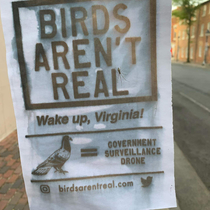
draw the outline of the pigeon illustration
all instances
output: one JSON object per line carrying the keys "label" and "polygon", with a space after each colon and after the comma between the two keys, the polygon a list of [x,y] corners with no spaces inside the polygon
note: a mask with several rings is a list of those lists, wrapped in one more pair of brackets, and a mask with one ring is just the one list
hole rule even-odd
{"label": "pigeon illustration", "polygon": [[64,136],[62,140],[61,147],[52,154],[42,163],[38,165],[36,169],[32,171],[32,174],[35,175],[45,175],[49,172],[52,167],[53,167],[57,170],[54,172],[64,173],[62,174],[68,173],[68,171],[64,171],[63,172],[62,167],[65,163],[70,157],[71,153],[71,149],[70,140],[72,141],[72,138],[68,136]]}
{"label": "pigeon illustration", "polygon": [[150,186],[150,185],[152,181],[153,177],[148,176],[147,179],[141,178],[142,187],[146,187]]}

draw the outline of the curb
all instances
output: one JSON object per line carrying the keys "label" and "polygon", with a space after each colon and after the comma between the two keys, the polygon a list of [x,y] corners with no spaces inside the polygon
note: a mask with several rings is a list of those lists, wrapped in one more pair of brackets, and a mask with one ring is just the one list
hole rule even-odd
{"label": "curb", "polygon": [[194,67],[204,68],[202,69],[210,70],[210,64],[206,64],[205,66],[201,64],[189,63],[184,62],[176,61],[171,60],[171,63],[174,64],[184,65]]}

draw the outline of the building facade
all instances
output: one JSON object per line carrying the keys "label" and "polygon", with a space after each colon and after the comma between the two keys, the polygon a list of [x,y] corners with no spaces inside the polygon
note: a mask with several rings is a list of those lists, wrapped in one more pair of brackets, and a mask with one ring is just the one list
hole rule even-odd
{"label": "building facade", "polygon": [[10,87],[8,77],[6,61],[6,52],[5,45],[2,28],[1,19],[0,20],[0,50],[1,48],[0,55],[0,141],[2,140],[12,132],[16,129],[16,124],[14,112],[11,95]]}
{"label": "building facade", "polygon": [[[205,61],[206,64],[210,64],[210,8],[210,0],[209,1],[202,3],[198,9],[196,11],[196,16],[193,20],[193,24],[190,29],[191,34],[190,37],[190,61],[193,63],[198,63],[202,64]],[[173,60],[181,61],[185,62],[187,61],[188,47],[188,30],[187,26],[183,24],[184,23],[178,19],[180,18],[172,17],[171,40],[172,56]]]}

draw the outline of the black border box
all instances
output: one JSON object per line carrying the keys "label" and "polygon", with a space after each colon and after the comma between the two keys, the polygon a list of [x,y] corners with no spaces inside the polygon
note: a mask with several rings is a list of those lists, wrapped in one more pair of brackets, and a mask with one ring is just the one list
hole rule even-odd
{"label": "black border box", "polygon": [[[89,0],[43,0],[45,1],[38,0],[26,1],[12,2],[13,14],[14,27],[15,31],[18,59],[20,69],[23,92],[25,105],[26,110],[43,109],[73,107],[90,106],[103,105],[120,104],[125,103],[144,102],[153,101],[157,101],[157,71],[156,48],[156,0],[150,0],[150,40],[151,62],[151,82],[152,86],[151,88],[152,96],[130,97],[114,99],[92,100],[78,101],[59,102],[51,103],[46,103],[32,104],[30,98],[30,94],[27,76],[26,67],[23,51],[21,26],[19,14],[19,8],[25,7],[29,7],[46,5],[63,4],[67,3],[84,2],[91,1]],[[99,1],[101,0],[94,0]]]}

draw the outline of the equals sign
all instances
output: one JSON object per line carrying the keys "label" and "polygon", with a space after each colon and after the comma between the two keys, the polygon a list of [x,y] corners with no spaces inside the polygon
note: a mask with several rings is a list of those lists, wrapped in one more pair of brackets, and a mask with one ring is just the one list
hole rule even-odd
{"label": "equals sign", "polygon": [[97,148],[90,148],[86,149],[81,149],[81,157],[90,157],[97,156],[98,155],[97,150]]}

